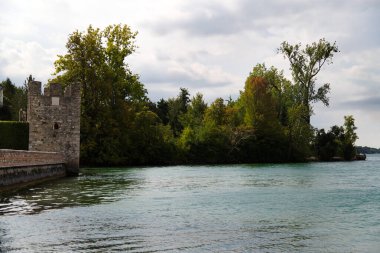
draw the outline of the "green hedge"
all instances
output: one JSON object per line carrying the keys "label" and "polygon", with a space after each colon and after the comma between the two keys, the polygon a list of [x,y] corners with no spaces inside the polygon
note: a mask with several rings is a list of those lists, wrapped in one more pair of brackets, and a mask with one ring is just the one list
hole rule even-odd
{"label": "green hedge", "polygon": [[7,121],[0,121],[0,149],[9,149],[24,150],[28,150],[29,134],[29,125],[27,122]]}

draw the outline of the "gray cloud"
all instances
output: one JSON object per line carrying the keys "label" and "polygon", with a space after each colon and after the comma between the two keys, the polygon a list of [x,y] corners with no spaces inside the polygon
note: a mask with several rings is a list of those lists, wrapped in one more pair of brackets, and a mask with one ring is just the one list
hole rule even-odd
{"label": "gray cloud", "polygon": [[[186,15],[182,18],[173,22],[170,18],[147,24],[156,34],[166,35],[170,33],[181,31],[192,35],[199,36],[232,35],[247,30],[251,30],[254,28],[266,35],[269,32],[264,29],[261,32],[259,28],[260,27],[259,22],[255,22],[264,16],[265,10],[261,11],[262,5],[258,4],[252,6],[249,1],[236,1],[237,10],[233,10],[226,7],[217,2],[207,3],[203,2],[194,8],[194,3],[188,3],[183,6],[182,10]],[[254,8],[258,5],[258,9]]]}
{"label": "gray cloud", "polygon": [[282,40],[293,40],[292,34],[287,34],[287,30],[292,29],[292,33],[308,33],[312,36],[320,34],[328,39],[337,40],[342,50],[347,52],[372,47],[377,47],[380,43],[380,14],[380,1],[330,1],[326,0],[317,2],[311,1],[263,1],[240,0],[235,2],[235,8],[230,8],[217,2],[186,3],[182,8],[183,17],[175,20],[168,18],[145,24],[157,34],[163,36],[173,33],[181,32],[189,35],[203,38],[213,36],[227,36],[238,35],[244,32],[255,33],[263,37],[277,37],[279,32],[283,33]]}
{"label": "gray cloud", "polygon": [[360,99],[350,100],[345,101],[338,104],[337,104],[336,108],[339,109],[343,109],[358,110],[362,111],[366,113],[375,112],[379,112],[380,110],[380,94],[376,96],[368,97]]}
{"label": "gray cloud", "polygon": [[222,87],[231,84],[231,80],[214,80],[207,78],[207,76],[201,73],[197,74],[194,70],[190,68],[186,68],[182,70],[170,70],[164,66],[156,65],[145,65],[139,72],[141,77],[141,81],[146,84],[153,83],[158,84],[162,83],[171,84],[177,84],[177,86],[198,88],[201,87],[203,88],[208,87]]}
{"label": "gray cloud", "polygon": [[[235,2],[235,8],[229,8],[217,2],[198,3],[194,9],[194,2],[188,3],[183,6],[182,10],[186,15],[182,18],[174,22],[170,18],[161,20],[147,25],[157,33],[164,35],[173,32],[181,31],[196,36],[204,36],[225,35],[238,34],[243,31],[252,31],[260,33],[262,35],[272,35],[268,28],[274,25],[285,26],[290,22],[297,21],[306,23],[302,15],[308,15],[309,12],[318,9],[312,3],[304,1],[268,1],[264,2],[260,1],[241,0]],[[336,8],[335,4],[331,1],[326,1],[318,6],[325,8]]]}

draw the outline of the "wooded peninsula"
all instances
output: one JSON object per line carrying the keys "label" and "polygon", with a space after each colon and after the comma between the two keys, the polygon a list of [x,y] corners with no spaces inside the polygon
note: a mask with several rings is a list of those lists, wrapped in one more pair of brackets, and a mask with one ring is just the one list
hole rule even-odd
{"label": "wooded peninsula", "polygon": [[[288,60],[293,80],[286,79],[282,71],[273,66],[269,67],[262,63],[257,64],[248,75],[237,99],[216,98],[211,104],[207,104],[200,93],[191,95],[187,88],[180,88],[178,96],[153,102],[148,97],[148,93],[139,79],[129,68],[126,60],[136,49],[135,40],[137,33],[132,31],[129,26],[120,24],[109,26],[102,30],[91,26],[84,32],[76,31],[69,35],[66,46],[67,52],[56,59],[54,77],[48,83],[78,83],[82,84],[81,125],[81,164],[86,165],[143,165],[198,164],[277,162],[301,162],[313,157],[318,160],[329,161],[337,157],[347,160],[354,160],[356,155],[355,142],[358,138],[353,116],[345,116],[343,126],[333,126],[327,130],[314,128],[310,123],[310,119],[313,114],[313,104],[320,102],[327,106],[329,105],[330,84],[317,85],[316,77],[323,67],[331,64],[334,54],[339,52],[337,45],[323,39],[305,46],[283,42],[276,51]],[[0,111],[0,120],[18,120],[19,110],[26,108],[27,83],[34,78],[29,75],[23,87],[16,87],[9,78],[0,84],[4,93],[4,104]]]}

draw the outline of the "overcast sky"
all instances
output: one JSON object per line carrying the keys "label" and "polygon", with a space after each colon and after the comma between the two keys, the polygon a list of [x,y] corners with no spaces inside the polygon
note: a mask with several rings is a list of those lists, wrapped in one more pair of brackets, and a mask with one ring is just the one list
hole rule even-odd
{"label": "overcast sky", "polygon": [[127,24],[135,31],[139,32],[136,42],[138,49],[127,61],[133,72],[139,74],[152,100],[177,96],[180,87],[188,88],[192,96],[201,91],[209,103],[219,96],[226,99],[231,95],[235,99],[243,88],[246,77],[256,64],[265,62],[268,67],[272,65],[284,71],[287,77],[291,78],[287,60],[275,52],[281,42],[308,44],[323,38],[331,42],[336,41],[340,51],[333,59],[333,64],[325,67],[318,76],[317,83],[331,82],[330,107],[314,104],[315,114],[312,118],[312,124],[319,128],[328,128],[335,124],[343,125],[343,115],[353,115],[357,122],[359,139],[356,144],[380,147],[380,0],[335,1],[269,0],[264,1],[242,0],[154,0],[109,0],[105,1],[67,0],[0,0],[0,81],[8,77],[18,85],[22,85],[26,77],[30,74],[45,84],[54,71],[53,64],[59,54],[66,53],[65,46],[69,34],[76,30],[83,31],[91,24],[95,27],[103,28],[111,24]]}

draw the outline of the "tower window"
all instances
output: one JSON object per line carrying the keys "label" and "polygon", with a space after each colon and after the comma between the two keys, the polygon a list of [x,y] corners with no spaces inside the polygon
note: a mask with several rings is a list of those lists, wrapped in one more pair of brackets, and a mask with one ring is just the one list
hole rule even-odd
{"label": "tower window", "polygon": [[55,122],[53,128],[54,130],[58,130],[59,128],[59,126],[57,122]]}

